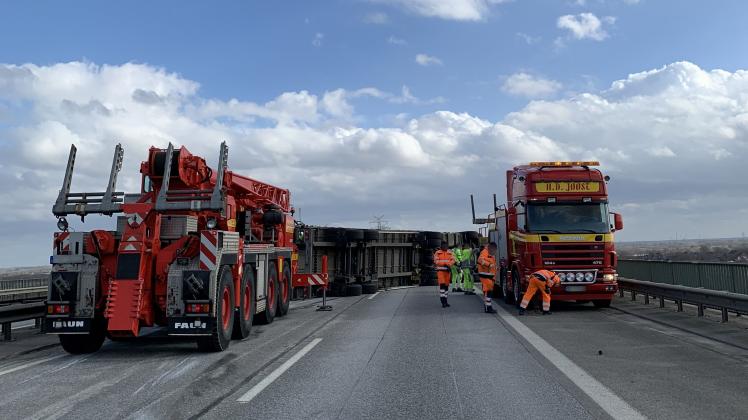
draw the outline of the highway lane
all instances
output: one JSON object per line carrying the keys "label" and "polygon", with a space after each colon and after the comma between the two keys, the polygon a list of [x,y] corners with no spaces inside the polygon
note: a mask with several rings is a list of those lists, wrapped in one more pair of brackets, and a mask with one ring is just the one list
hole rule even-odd
{"label": "highway lane", "polygon": [[[0,404],[4,418],[116,418],[410,418],[605,418],[605,409],[586,393],[583,378],[567,376],[568,366],[540,352],[506,320],[516,319],[587,375],[639,413],[652,418],[748,418],[748,404],[745,400],[748,353],[741,345],[747,333],[734,326],[711,323],[688,316],[617,301],[619,308],[668,321],[667,325],[613,309],[600,310],[574,305],[559,306],[549,318],[532,312],[526,317],[515,317],[513,308],[499,304],[500,315],[483,314],[478,296],[452,295],[452,308],[441,309],[434,287],[389,290],[373,296],[334,299],[332,312],[316,312],[313,303],[296,303],[290,315],[269,326],[256,327],[248,340],[233,343],[227,352],[215,354],[196,353],[193,342],[174,342],[156,336],[132,342],[108,342],[100,353],[84,356],[68,356],[53,344],[54,337],[24,337],[4,348],[0,343]],[[708,339],[709,334],[729,338],[719,342]]]}

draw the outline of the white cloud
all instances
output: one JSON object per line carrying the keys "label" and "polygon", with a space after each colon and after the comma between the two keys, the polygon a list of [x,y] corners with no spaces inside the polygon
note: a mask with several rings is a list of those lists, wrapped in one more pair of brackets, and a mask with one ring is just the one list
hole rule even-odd
{"label": "white cloud", "polygon": [[389,23],[389,18],[387,14],[382,12],[372,12],[365,15],[363,19],[364,23],[375,24],[385,24]]}
{"label": "white cloud", "polygon": [[314,36],[312,40],[312,45],[316,47],[320,47],[322,45],[324,38],[324,34],[319,32],[317,32]]}
{"label": "white cloud", "polygon": [[508,0],[400,0],[369,0],[373,2],[389,4],[415,14],[427,17],[439,18],[448,20],[469,21],[475,21],[482,20],[488,17],[492,5],[503,3]]}
{"label": "white cloud", "polygon": [[576,39],[591,39],[597,41],[602,41],[608,37],[608,32],[603,28],[604,24],[611,25],[615,23],[615,17],[607,16],[600,19],[595,15],[587,12],[574,15],[565,15],[558,18],[557,23],[557,28],[568,30],[571,36]]}
{"label": "white cloud", "polygon": [[430,56],[426,54],[420,53],[416,55],[415,60],[419,65],[424,66],[443,65],[443,61],[434,56]]}
{"label": "white cloud", "polygon": [[[741,176],[748,153],[748,71],[704,70],[691,63],[681,62],[624,77],[606,90],[582,93],[568,99],[534,101],[499,121],[444,110],[410,117],[399,115],[392,124],[358,123],[354,102],[370,97],[397,105],[429,102],[415,97],[406,86],[397,95],[371,87],[354,90],[335,89],[319,94],[307,91],[285,92],[266,102],[211,99],[200,96],[198,83],[149,65],[99,66],[85,62],[49,65],[0,65],[0,109],[6,109],[0,129],[0,202],[7,203],[0,220],[5,229],[0,237],[0,265],[44,263],[39,244],[47,244],[55,223],[49,211],[59,189],[71,141],[78,146],[74,191],[101,191],[115,142],[122,142],[126,155],[118,189],[133,192],[140,188],[138,169],[150,146],[164,147],[171,140],[214,162],[221,139],[230,142],[229,165],[234,171],[289,188],[306,222],[332,225],[343,222],[365,226],[372,214],[384,214],[395,228],[462,230],[469,228],[467,193],[476,192],[478,206],[485,209],[493,192],[501,193],[501,173],[520,162],[549,159],[599,159],[613,179],[610,184],[613,209],[623,209],[627,224],[619,239],[649,239],[668,237],[668,232],[688,226],[706,236],[724,236],[747,229],[745,217],[736,217],[738,209],[748,208],[748,198],[736,192],[748,191],[748,179]],[[111,225],[111,218],[87,218],[87,228]],[[424,208],[439,208],[439,215],[423,212]],[[439,181],[448,175],[450,183]]]}
{"label": "white cloud", "polygon": [[554,80],[547,79],[529,74],[524,72],[518,72],[507,77],[502,86],[502,90],[509,94],[531,98],[547,97],[553,95],[562,88],[562,84]]}
{"label": "white cloud", "polygon": [[528,34],[521,32],[519,32],[515,35],[529,45],[533,45],[536,44],[541,41],[542,38],[539,36],[532,36]]}
{"label": "white cloud", "polygon": [[407,43],[404,39],[396,37],[393,35],[391,35],[387,40],[387,41],[389,44],[398,45],[403,46],[401,45],[406,45]]}

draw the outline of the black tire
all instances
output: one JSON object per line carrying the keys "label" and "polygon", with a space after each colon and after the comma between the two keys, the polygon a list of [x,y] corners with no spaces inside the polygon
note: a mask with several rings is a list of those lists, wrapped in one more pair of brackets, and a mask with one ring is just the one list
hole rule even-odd
{"label": "black tire", "polygon": [[278,301],[277,316],[282,317],[286,315],[289,311],[290,302],[292,289],[291,285],[292,277],[289,263],[284,262],[281,277],[278,282],[279,287],[277,290],[279,291],[278,296]]}
{"label": "black tire", "polygon": [[358,229],[346,229],[345,236],[346,234],[346,239],[350,242],[359,242],[364,241],[365,235],[365,234],[364,230]]}
{"label": "black tire", "polygon": [[106,321],[98,317],[93,320],[92,331],[88,334],[63,334],[59,335],[59,340],[62,347],[67,353],[74,354],[84,354],[93,353],[97,351],[101,348],[106,337]]}
{"label": "black tire", "polygon": [[375,241],[379,241],[380,237],[380,232],[377,230],[372,229],[368,229],[364,231],[364,239],[366,242]]}
{"label": "black tire", "polygon": [[521,280],[520,280],[516,270],[513,270],[513,297],[514,303],[518,308],[522,299]]}
{"label": "black tire", "polygon": [[269,210],[262,215],[262,223],[265,225],[277,225],[283,223],[283,213],[278,210]]}
{"label": "black tire", "polygon": [[358,296],[362,295],[362,285],[360,284],[350,284],[346,286],[345,291],[346,296]]}
{"label": "black tire", "polygon": [[[515,303],[514,300],[514,291],[508,289],[508,284],[507,286],[506,278],[502,283],[504,298],[505,303],[511,305]],[[512,275],[513,283],[517,284],[516,283],[515,281],[516,275],[514,271],[513,270]]]}
{"label": "black tire", "polygon": [[443,240],[441,239],[435,239],[431,238],[427,240],[426,244],[426,248],[429,249],[436,249],[440,247]]}
{"label": "black tire", "polygon": [[237,339],[244,339],[248,337],[250,333],[254,318],[255,306],[255,276],[253,268],[249,265],[245,265],[239,292],[240,296],[240,305],[235,312],[234,324],[232,338]]}
{"label": "black tire", "polygon": [[426,239],[437,239],[440,241],[444,240],[444,234],[440,232],[434,232],[428,231],[423,233]]}
{"label": "black tire", "polygon": [[498,285],[495,285],[494,290],[494,295],[493,297],[498,299],[504,297],[504,293],[505,287],[504,283],[506,282],[506,270],[501,267],[498,276]]}
{"label": "black tire", "polygon": [[[279,285],[278,286],[277,271],[275,262],[271,262],[268,266],[268,275],[266,298],[266,305],[264,310],[257,315],[257,320],[259,324],[266,325],[272,323],[276,315]],[[257,281],[262,281],[261,279]]]}
{"label": "black tire", "polygon": [[608,300],[607,299],[603,300],[593,300],[593,305],[597,308],[608,308],[611,306],[612,300]]}
{"label": "black tire", "polygon": [[229,347],[233,331],[234,317],[234,284],[232,276],[232,271],[230,266],[225,265],[221,267],[218,273],[218,286],[216,290],[215,309],[216,314],[215,323],[210,336],[202,337],[198,338],[197,345],[199,350],[209,352],[218,352],[226,350]]}
{"label": "black tire", "polygon": [[378,285],[372,282],[373,283],[367,283],[362,285],[362,293],[365,294],[374,294],[378,292]]}

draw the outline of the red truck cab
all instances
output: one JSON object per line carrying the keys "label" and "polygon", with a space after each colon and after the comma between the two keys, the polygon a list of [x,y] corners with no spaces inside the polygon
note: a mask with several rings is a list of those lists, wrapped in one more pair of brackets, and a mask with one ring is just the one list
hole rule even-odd
{"label": "red truck cab", "polygon": [[496,279],[496,287],[508,303],[518,303],[527,287],[528,277],[537,270],[546,269],[556,272],[561,277],[561,285],[552,289],[552,300],[559,301],[593,302],[597,307],[608,307],[618,287],[616,270],[617,260],[614,242],[614,232],[623,228],[620,214],[609,213],[607,183],[610,178],[594,168],[599,162],[574,162],[536,162],[515,167],[506,173],[507,201],[505,205],[497,206],[494,213],[487,218],[489,239],[497,243],[499,259],[504,259],[506,268],[501,270]]}

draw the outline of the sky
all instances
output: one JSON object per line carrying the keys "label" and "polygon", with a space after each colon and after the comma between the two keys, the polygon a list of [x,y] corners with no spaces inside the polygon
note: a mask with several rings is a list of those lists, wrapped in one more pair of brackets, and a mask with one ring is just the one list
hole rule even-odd
{"label": "sky", "polygon": [[[104,191],[115,143],[121,143],[126,151],[118,188],[135,193],[139,187],[139,166],[150,146],[183,145],[214,163],[221,140],[228,142],[230,169],[289,189],[301,219],[309,224],[367,227],[374,217],[383,216],[393,229],[470,230],[469,194],[475,194],[480,214],[489,212],[492,193],[504,197],[504,170],[535,160],[598,160],[608,176],[611,209],[623,214],[625,227],[616,238],[628,241],[741,236],[748,228],[748,177],[744,176],[748,147],[748,58],[740,47],[748,44],[748,3],[743,1],[583,0],[360,0],[300,1],[262,1],[0,2],[0,258],[0,267],[46,264],[56,221],[50,210],[60,187],[71,142],[78,147],[73,191]],[[103,216],[72,223],[80,231],[113,226],[114,221]]]}

